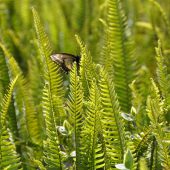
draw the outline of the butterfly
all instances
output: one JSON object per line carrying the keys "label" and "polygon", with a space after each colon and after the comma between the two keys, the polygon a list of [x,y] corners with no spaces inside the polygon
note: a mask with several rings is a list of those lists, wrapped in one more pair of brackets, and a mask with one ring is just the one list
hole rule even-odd
{"label": "butterfly", "polygon": [[53,61],[61,66],[64,71],[66,71],[67,74],[71,69],[72,69],[74,61],[75,63],[76,61],[77,67],[79,67],[80,57],[81,56],[76,56],[71,54],[65,53],[56,53],[58,54],[54,54],[50,56],[52,60]]}

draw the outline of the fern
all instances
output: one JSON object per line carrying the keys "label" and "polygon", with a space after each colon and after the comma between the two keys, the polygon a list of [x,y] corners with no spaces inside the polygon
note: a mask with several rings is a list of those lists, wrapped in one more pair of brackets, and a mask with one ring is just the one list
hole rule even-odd
{"label": "fern", "polygon": [[112,75],[113,72],[115,84],[115,90],[118,96],[118,99],[120,103],[121,109],[125,112],[129,113],[131,106],[131,95],[129,87],[129,85],[135,76],[135,74],[134,70],[136,69],[135,64],[135,60],[132,54],[132,44],[127,35],[128,29],[127,31],[125,17],[122,10],[120,0],[108,0],[107,24],[107,28],[106,32],[108,32],[108,41],[106,45],[110,46],[109,47],[110,55],[105,57],[106,63],[105,61],[106,68],[108,67]]}
{"label": "fern", "polygon": [[6,94],[3,99],[2,104],[1,102],[2,108],[0,111],[0,169],[4,169],[15,170],[22,169],[21,166],[20,159],[16,151],[16,149],[15,144],[14,144],[9,132],[9,129],[7,129],[7,124],[6,119],[8,110],[11,100],[12,95],[14,88],[15,85],[18,78],[18,76],[10,83],[9,88]]}
{"label": "fern", "polygon": [[[88,105],[85,122],[84,125],[82,133],[82,138],[84,150],[84,163],[89,170],[104,168],[105,166],[105,159],[104,152],[102,144],[103,144],[102,133],[101,123],[100,121],[101,107],[99,91],[97,87],[97,85],[95,80],[94,78],[90,89],[90,95]],[[87,139],[88,137],[88,141]]]}
{"label": "fern", "polygon": [[[8,69],[6,64],[5,57],[4,57],[2,49],[0,49],[0,66],[1,64],[0,75],[0,101],[2,101],[2,97],[4,96],[5,90],[8,86],[8,84],[10,80],[9,81]],[[15,109],[13,104],[12,103],[9,107],[9,109],[8,113],[7,118],[9,122],[9,129],[10,129],[13,136],[13,138],[18,137],[19,137],[17,125],[16,115],[13,113],[15,113]],[[1,105],[0,108],[1,110]]]}
{"label": "fern", "polygon": [[0,72],[0,83],[2,87],[3,92],[2,90],[1,92],[3,95],[4,91],[4,90],[7,86],[9,82],[8,69],[6,65],[5,58],[3,56],[3,52],[0,48],[0,63],[1,67]]}
{"label": "fern", "polygon": [[77,73],[76,65],[74,63],[73,68],[70,74],[70,93],[68,103],[68,111],[70,123],[73,127],[74,131],[76,152],[76,169],[81,169],[82,164],[81,160],[82,158],[81,151],[81,147],[80,143],[81,141],[81,137],[80,135],[83,123],[83,109],[82,111],[83,103],[83,94],[82,85],[80,81],[80,78]]}
{"label": "fern", "polygon": [[48,38],[42,26],[38,15],[35,9],[32,9],[33,12],[35,27],[39,41],[40,46],[43,58],[44,58],[45,62],[44,70],[45,68],[44,77],[47,83],[48,83],[51,95],[51,99],[53,104],[53,108],[56,116],[55,117],[56,121],[58,125],[61,125],[63,120],[64,120],[65,113],[62,106],[63,105],[63,101],[64,93],[62,86],[63,86],[63,82],[61,72],[60,66],[55,64],[52,60],[51,61],[50,55],[54,54]]}
{"label": "fern", "polygon": [[170,81],[169,79],[170,75],[168,74],[167,67],[165,64],[165,59],[163,55],[163,53],[161,49],[161,43],[159,40],[158,44],[158,48],[157,46],[156,51],[157,57],[156,55],[157,65],[157,75],[160,88],[160,90],[164,99],[165,99],[165,107],[167,107],[168,111],[167,115],[167,119],[169,120],[168,118],[170,107],[170,89],[169,85]]}
{"label": "fern", "polygon": [[[38,121],[34,107],[31,98],[28,93],[27,88],[28,90],[28,87],[26,83],[26,79],[22,76],[22,72],[17,63],[13,57],[8,51],[5,47],[4,45],[0,44],[0,46],[2,49],[6,58],[8,66],[9,72],[10,70],[11,77],[15,77],[16,75],[21,74],[21,75],[18,80],[17,86],[15,99],[17,104],[16,113],[17,111],[17,121],[19,122],[20,126],[20,132],[21,138],[22,138],[26,141],[30,140],[29,139],[29,138],[33,141],[31,142],[39,143],[41,142],[40,131]],[[26,110],[24,111],[23,112],[23,107]],[[34,127],[34,129],[31,128]]]}
{"label": "fern", "polygon": [[80,76],[84,91],[85,98],[86,97],[87,97],[89,93],[89,87],[91,83],[93,78],[96,77],[95,72],[94,65],[92,61],[92,58],[90,54],[87,50],[87,48],[83,43],[80,38],[76,35],[76,39],[80,47],[81,52],[80,69]]}
{"label": "fern", "polygon": [[151,93],[149,97],[148,98],[147,103],[147,107],[148,115],[151,121],[151,126],[152,126],[154,130],[153,130],[155,138],[158,143],[158,151],[157,151],[160,157],[161,162],[162,162],[161,164],[164,169],[170,169],[170,163],[169,165],[170,159],[168,148],[168,144],[166,141],[168,136],[164,130],[164,119],[163,117],[164,113],[163,106],[164,104],[160,97],[159,91],[154,81],[152,79],[151,81],[152,84],[151,89]]}
{"label": "fern", "polygon": [[124,126],[120,116],[120,109],[116,94],[114,90],[114,86],[112,81],[108,76],[104,69],[100,70],[101,74],[100,77],[101,75],[99,86],[100,86],[100,90],[102,105],[103,109],[101,117],[105,143],[106,151],[106,155],[108,156],[109,160],[109,164],[113,167],[115,163],[118,163],[123,162],[123,157],[125,150],[126,147],[124,133]]}
{"label": "fern", "polygon": [[60,152],[60,148],[58,136],[57,127],[56,117],[51,100],[51,95],[50,90],[48,85],[46,85],[44,89],[43,96],[43,110],[45,118],[46,130],[46,138],[44,141],[44,150],[45,148],[44,155],[44,159],[47,165],[47,167],[52,168],[62,169],[61,157]]}
{"label": "fern", "polygon": [[[9,169],[14,170],[19,169],[32,170],[36,169],[49,170],[57,169],[98,170],[126,169],[133,170],[139,169],[170,170],[170,159],[169,142],[170,136],[168,124],[170,111],[169,64],[169,40],[167,35],[170,35],[169,9],[169,0],[128,1],[116,0],[55,0],[42,1],[22,0],[0,0],[0,35],[2,43],[0,43],[0,102],[2,101],[0,108],[0,169],[5,170]],[[74,64],[72,69],[66,75],[58,64],[53,62],[50,56],[56,53],[64,53],[77,54],[77,44],[80,49],[80,64]],[[133,56],[133,38],[137,49]],[[155,56],[154,48],[158,38],[162,40],[158,42]],[[12,82],[17,75],[19,76],[16,82]],[[74,39],[74,34],[81,34],[81,39],[77,35]],[[37,11],[33,8],[31,13],[30,6],[36,7]],[[32,19],[36,30],[32,29]],[[9,90],[5,92],[11,79]],[[150,77],[154,77],[156,84],[152,79],[150,82]],[[15,89],[12,94],[13,84],[15,84]],[[128,18],[124,16],[124,8]],[[44,21],[42,26],[40,18]],[[38,35],[36,40],[34,32]],[[135,36],[131,35],[131,30]]]}
{"label": "fern", "polygon": [[145,159],[143,158],[141,158],[140,161],[140,170],[148,170],[147,164]]}
{"label": "fern", "polygon": [[[0,63],[1,67],[0,72],[0,99],[1,101],[5,92],[5,90],[7,87],[9,82],[8,69],[6,65],[5,58],[3,56],[3,52],[0,48]],[[0,108],[1,110],[1,105]]]}
{"label": "fern", "polygon": [[146,129],[145,128],[143,133],[142,131],[140,134],[135,135],[133,141],[135,148],[135,152],[137,156],[137,163],[139,160],[143,155],[143,158],[146,154],[148,147],[149,149],[148,143],[151,143],[152,135],[151,136],[152,129],[150,128]]}
{"label": "fern", "polygon": [[18,75],[11,83],[9,86],[9,89],[6,96],[4,97],[1,106],[2,104],[1,113],[1,125],[4,125],[6,120],[6,117],[8,110],[11,100],[13,90],[15,85],[18,78]]}
{"label": "fern", "polygon": [[145,131],[145,127],[149,124],[149,121],[146,110],[146,101],[149,94],[149,88],[148,88],[150,84],[150,75],[149,71],[146,66],[142,66],[137,72],[136,74],[137,76],[135,80],[130,84],[130,86],[132,93],[132,104],[136,111],[135,112],[133,115],[135,118],[134,122],[135,121],[137,128],[136,130],[139,131],[140,128],[143,132],[143,127]]}

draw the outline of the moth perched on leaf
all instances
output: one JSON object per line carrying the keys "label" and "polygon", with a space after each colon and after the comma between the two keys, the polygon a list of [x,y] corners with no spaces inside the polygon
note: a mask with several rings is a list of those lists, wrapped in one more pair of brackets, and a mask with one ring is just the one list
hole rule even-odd
{"label": "moth perched on leaf", "polygon": [[72,68],[74,62],[76,62],[77,66],[78,69],[79,67],[80,58],[81,57],[70,54],[66,53],[56,53],[58,54],[54,54],[50,56],[53,61],[61,66],[63,70],[67,72],[68,73]]}

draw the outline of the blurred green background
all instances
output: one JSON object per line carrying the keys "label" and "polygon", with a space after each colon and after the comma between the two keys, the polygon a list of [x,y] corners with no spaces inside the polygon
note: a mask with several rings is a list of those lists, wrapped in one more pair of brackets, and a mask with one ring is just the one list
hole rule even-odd
{"label": "blurred green background", "polygon": [[[44,71],[43,62],[43,58],[40,53],[39,46],[37,39],[32,12],[32,7],[35,8],[45,29],[55,53],[61,52],[74,54],[75,55],[80,55],[80,51],[79,46],[76,41],[75,35],[78,35],[87,46],[87,49],[90,51],[93,62],[105,65],[101,63],[108,58],[102,54],[105,43],[107,27],[107,0],[0,0],[0,42],[2,42],[14,57],[21,68],[23,70],[24,76],[29,83],[28,95],[29,94],[33,100],[35,107],[37,118],[41,125],[39,129],[43,140],[45,132],[44,122],[42,112],[42,93],[44,84],[43,75]],[[131,86],[133,95],[132,103],[138,112],[143,114],[136,114],[137,125],[142,128],[148,123],[148,118],[144,117],[146,114],[146,100],[149,93],[150,78],[154,76],[156,84],[158,82],[159,74],[156,78],[156,69],[160,69],[157,66],[155,49],[158,45],[158,40],[161,39],[162,48],[165,58],[165,64],[168,70],[166,78],[169,80],[170,67],[168,67],[170,62],[170,0],[119,0],[122,1],[123,9],[127,18],[127,34],[134,43],[133,47],[134,51],[134,55],[137,60],[138,71],[136,75],[136,82],[135,90]],[[25,137],[24,140],[20,139],[15,139],[16,141],[21,143],[18,150],[21,148],[22,152],[22,157],[26,160],[35,152],[35,158],[42,158],[42,142],[38,147],[26,142]],[[2,50],[0,52],[0,80],[4,79],[0,85],[0,98],[1,100],[8,85],[10,76],[9,77]],[[15,129],[16,124],[11,125],[10,129]],[[23,108],[22,113],[23,118],[25,113]],[[17,136],[17,130],[12,132]],[[15,112],[10,112],[9,117],[13,114]],[[170,119],[167,115],[167,122]],[[17,114],[19,121],[21,118]],[[129,87],[128,82],[125,84]],[[132,99],[126,98],[130,101]]]}
{"label": "blurred green background", "polygon": [[[100,21],[105,19],[106,7],[106,0],[30,0],[0,0],[0,36],[2,41],[9,46],[13,54],[19,62],[22,68],[26,71],[28,66],[28,62],[37,55],[37,51],[35,47],[35,34],[31,9],[31,7],[35,7],[38,12],[45,27],[46,31],[50,38],[53,48],[57,52],[66,52],[78,55],[79,51],[74,35],[78,34],[87,45],[92,55],[94,61],[101,63],[101,49],[103,45],[104,33],[104,25],[102,21]],[[122,0],[125,12],[128,17],[128,25],[130,29],[129,35],[131,33],[135,43],[135,53],[141,63],[147,65],[153,74],[155,66],[155,53],[154,48],[157,44],[158,37],[163,40],[163,47],[166,55],[169,55],[169,38],[170,4],[170,0],[163,0],[155,1],[161,5],[159,6],[152,1],[148,0]]]}

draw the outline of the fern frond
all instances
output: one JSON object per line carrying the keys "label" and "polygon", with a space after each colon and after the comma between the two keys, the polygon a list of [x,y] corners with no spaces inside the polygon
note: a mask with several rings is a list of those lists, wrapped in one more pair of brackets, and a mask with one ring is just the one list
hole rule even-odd
{"label": "fern frond", "polygon": [[40,170],[47,170],[44,165],[43,165],[41,161],[37,160],[33,160],[33,161],[37,166]]}
{"label": "fern frond", "polygon": [[68,103],[68,111],[70,123],[73,127],[74,129],[76,153],[76,169],[82,168],[81,167],[81,156],[82,158],[80,151],[81,151],[80,138],[82,136],[80,136],[83,123],[83,113],[82,115],[83,109],[83,94],[82,85],[80,81],[80,77],[78,75],[76,66],[74,63],[72,70],[70,74],[70,93]]}
{"label": "fern frond", "polygon": [[52,55],[53,51],[49,40],[42,25],[41,24],[40,19],[37,12],[33,7],[32,9],[34,20],[34,24],[38,38],[42,54],[42,56],[43,54],[46,60],[48,61],[45,62],[49,61],[46,59],[49,58],[50,61],[50,55]]}
{"label": "fern frond", "polygon": [[[20,129],[20,134],[21,138],[27,141],[31,138],[32,142],[39,143],[41,143],[41,134],[39,126],[39,124],[35,110],[34,103],[33,105],[32,99],[29,93],[28,92],[28,84],[26,83],[27,81],[23,76],[22,70],[20,68],[14,58],[5,47],[4,45],[0,43],[0,46],[2,49],[6,58],[7,64],[11,78],[16,77],[18,74],[21,75],[18,79],[16,86],[16,94],[14,95],[15,101],[16,99],[16,104],[17,120],[20,126],[19,131]],[[34,129],[32,128],[33,126],[34,128]]]}
{"label": "fern frond", "polygon": [[8,110],[11,100],[13,90],[15,85],[18,78],[18,76],[10,83],[8,92],[7,93],[4,97],[1,105],[2,109],[1,110],[1,116],[0,114],[1,120],[1,124],[4,125],[5,123],[6,117]]}
{"label": "fern frond", "polygon": [[170,159],[169,148],[168,150],[169,144],[166,142],[167,138],[167,133],[165,130],[165,122],[163,117],[164,115],[164,111],[163,107],[164,103],[161,98],[159,92],[158,88],[153,80],[151,80],[151,92],[149,98],[148,96],[147,107],[148,115],[151,121],[151,125],[153,128],[154,135],[158,144],[158,151],[157,151],[160,157],[162,167],[165,169],[170,169]]}
{"label": "fern frond", "polygon": [[[6,62],[2,49],[0,47],[0,66],[1,64],[0,73],[0,101],[2,101],[2,99],[5,93],[5,91],[7,88],[10,81],[9,79],[10,79],[8,72],[8,68]],[[19,137],[18,133],[17,122],[16,115],[14,114],[15,112],[15,110],[13,102],[12,103],[11,105],[10,105],[8,113],[7,118],[9,121],[9,128],[14,136],[12,137],[16,136],[14,137]],[[0,105],[0,109],[1,111],[1,107]]]}
{"label": "fern frond", "polygon": [[11,99],[14,88],[15,85],[18,78],[18,76],[10,83],[9,88],[3,99],[2,104],[1,102],[2,108],[0,111],[0,169],[4,169],[6,168],[10,170],[15,170],[22,169],[20,159],[16,151],[16,148],[8,129],[7,128],[6,117]]}
{"label": "fern frond", "polygon": [[107,156],[109,157],[111,166],[114,166],[115,163],[119,163],[123,162],[123,157],[125,150],[126,147],[124,133],[124,126],[120,116],[120,109],[116,94],[114,90],[114,85],[112,81],[104,69],[101,69],[100,74],[101,72],[100,84],[99,82],[101,98],[103,110],[101,116],[104,139],[105,140],[106,152]]}
{"label": "fern frond", "polygon": [[136,109],[136,113],[133,116],[135,117],[135,121],[137,128],[136,130],[142,129],[140,130],[144,131],[143,128],[145,128],[149,123],[149,121],[146,110],[146,101],[149,94],[149,88],[148,88],[150,84],[150,76],[151,76],[147,67],[146,66],[142,66],[137,72],[136,74],[137,76],[135,80],[130,84],[130,86],[132,93],[132,104],[135,109]]}
{"label": "fern frond", "polygon": [[157,46],[156,51],[157,57],[156,55],[157,65],[157,73],[158,81],[160,88],[160,90],[165,101],[165,107],[167,107],[168,111],[167,115],[168,114],[169,116],[170,104],[170,88],[169,83],[170,85],[170,78],[169,80],[170,75],[168,74],[167,67],[165,64],[165,59],[163,55],[163,53],[161,47],[161,43],[162,42],[158,41],[158,48]]}
{"label": "fern frond", "polygon": [[151,81],[152,84],[151,89],[151,93],[149,97],[148,98],[147,105],[147,109],[148,115],[151,121],[156,124],[158,123],[160,116],[163,116],[163,104],[164,104],[162,100],[161,99],[159,92],[159,90],[154,81],[153,80],[152,78]]}
{"label": "fern frond", "polygon": [[44,142],[44,159],[46,163],[48,168],[53,168],[62,169],[62,162],[60,152],[60,148],[58,135],[57,128],[56,116],[53,109],[53,105],[51,101],[51,95],[50,90],[48,85],[46,85],[43,92],[43,110],[45,118],[46,130],[46,138]]}
{"label": "fern frond", "polygon": [[109,56],[105,56],[105,62],[106,68],[110,68],[109,70],[114,76],[115,88],[122,111],[129,113],[131,106],[131,95],[129,85],[134,78],[135,76],[135,72],[134,70],[136,69],[134,56],[132,54],[133,50],[132,48],[132,44],[127,35],[128,31],[127,29],[126,20],[122,9],[120,0],[108,0],[108,5],[107,22],[108,26],[106,31],[108,35],[108,40],[107,44],[109,47]]}
{"label": "fern frond", "polygon": [[145,159],[143,158],[141,158],[139,164],[140,162],[140,170],[148,170],[147,163]]}
{"label": "fern frond", "polygon": [[8,69],[6,65],[5,59],[3,55],[3,52],[0,48],[0,63],[1,67],[0,72],[0,83],[2,87],[2,91],[0,91],[1,94],[3,95],[5,91],[4,89],[6,89],[8,85],[9,81]]}
{"label": "fern frond", "polygon": [[0,135],[0,169],[4,169],[7,168],[9,170],[20,170],[22,169],[21,164],[20,158],[19,157],[16,151],[16,148],[14,143],[12,139],[10,134],[5,125],[4,124],[2,128],[1,126]]}
{"label": "fern frond", "polygon": [[[5,59],[3,55],[3,52],[0,48],[0,63],[1,67],[0,72],[0,101],[1,101],[4,95],[5,91],[6,87],[7,88],[9,81],[8,69],[6,65]],[[0,108],[1,110],[1,105]]]}
{"label": "fern frond", "polygon": [[137,159],[137,163],[138,162],[140,158],[145,156],[149,147],[148,144],[149,143],[151,143],[152,135],[152,130],[151,128],[147,128],[147,130],[145,127],[144,132],[142,132],[139,134],[134,136],[133,142],[134,148],[135,146],[135,151]]}
{"label": "fern frond", "polygon": [[65,113],[63,109],[63,98],[64,94],[63,87],[63,83],[60,66],[56,64],[52,61],[50,57],[53,53],[53,51],[48,38],[42,25],[41,24],[38,14],[34,8],[31,10],[33,11],[34,21],[35,27],[39,41],[40,46],[42,54],[43,60],[45,60],[45,64],[44,69],[45,70],[44,77],[46,81],[46,83],[48,83],[51,95],[52,103],[53,103],[53,107],[56,117],[57,118],[55,118],[58,123],[58,125],[61,125],[65,115]]}
{"label": "fern frond", "polygon": [[87,49],[87,48],[81,40],[80,37],[79,38],[76,34],[76,39],[78,44],[79,44],[81,52],[80,67],[80,76],[83,87],[85,97],[87,97],[89,92],[89,87],[94,77],[96,77],[95,74],[94,65],[92,61],[92,58],[90,54]]}
{"label": "fern frond", "polygon": [[[81,133],[83,143],[84,151],[84,163],[88,169],[92,170],[97,169],[103,168],[105,167],[105,163],[104,152],[102,144],[102,140],[100,136],[102,135],[102,131],[100,119],[101,109],[101,104],[99,92],[95,79],[94,78],[90,88],[90,94],[89,101],[87,109],[86,117],[83,129],[82,134]],[[88,141],[87,139],[88,137]]]}

